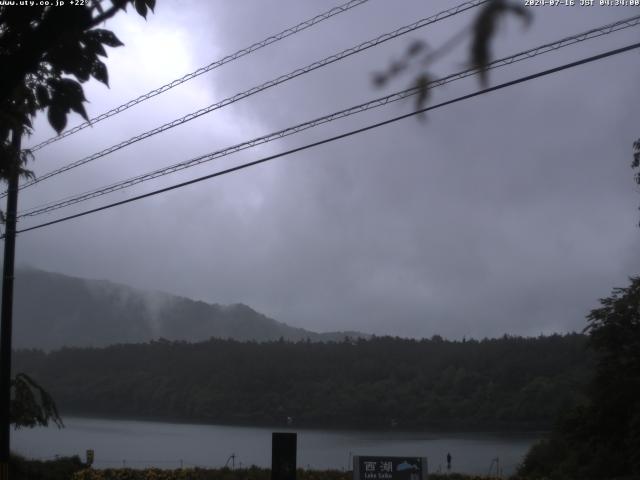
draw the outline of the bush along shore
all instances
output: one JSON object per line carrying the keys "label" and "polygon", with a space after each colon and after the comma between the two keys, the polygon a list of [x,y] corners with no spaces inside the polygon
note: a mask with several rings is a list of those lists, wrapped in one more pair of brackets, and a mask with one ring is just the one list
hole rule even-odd
{"label": "bush along shore", "polygon": [[[271,469],[254,467],[240,469],[218,468],[199,468],[165,469],[152,468],[142,469],[123,468],[111,469],[94,469],[81,461],[79,457],[62,457],[58,459],[47,461],[29,460],[13,454],[11,463],[10,476],[11,480],[271,480]],[[309,470],[297,469],[297,480],[353,480],[351,471],[325,470]],[[429,480],[488,480],[493,477],[467,475],[452,473],[448,474],[429,474]]]}
{"label": "bush along shore", "polygon": [[88,465],[82,462],[78,456],[68,457],[61,457],[55,460],[46,461],[34,460],[30,460],[16,454],[12,454],[10,458],[9,471],[9,475],[12,480],[70,480],[74,475],[87,469]]}
{"label": "bush along shore", "polygon": [[[133,469],[114,469],[100,470],[88,469],[77,472],[72,476],[72,480],[176,480],[180,479],[199,480],[271,480],[271,470],[254,467],[247,469],[200,469],[202,468],[167,470],[154,468],[141,470]],[[352,473],[347,471],[326,470],[322,471],[298,469],[297,480],[352,480]],[[453,474],[429,474],[429,480],[487,480],[491,477],[473,476],[451,473]]]}

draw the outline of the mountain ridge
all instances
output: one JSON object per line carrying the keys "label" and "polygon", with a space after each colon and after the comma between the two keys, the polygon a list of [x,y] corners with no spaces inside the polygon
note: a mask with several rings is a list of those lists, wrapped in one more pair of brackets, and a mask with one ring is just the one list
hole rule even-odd
{"label": "mountain ridge", "polygon": [[139,343],[161,338],[172,340],[201,341],[211,338],[228,338],[241,341],[300,340],[323,341],[342,340],[345,336],[368,338],[366,334],[348,331],[320,333],[289,325],[269,317],[242,303],[226,305],[206,302],[164,292],[140,289],[108,280],[89,279],[27,267],[18,267],[16,271],[14,307],[14,348],[39,348],[49,350],[65,346],[98,347],[120,343]]}

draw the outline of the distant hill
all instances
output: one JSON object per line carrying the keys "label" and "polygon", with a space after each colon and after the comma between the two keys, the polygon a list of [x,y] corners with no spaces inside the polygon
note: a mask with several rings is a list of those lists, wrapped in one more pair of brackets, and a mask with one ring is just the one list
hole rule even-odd
{"label": "distant hill", "polygon": [[264,341],[283,339],[293,341],[309,339],[313,341],[342,340],[345,336],[360,337],[368,336],[357,332],[341,332],[319,333],[293,327],[268,317],[243,304],[224,305],[207,303],[159,292],[150,292],[102,280],[91,280],[28,268],[16,269],[14,311],[14,348],[38,348],[48,350],[66,346],[97,347],[120,343],[139,343],[161,338],[172,340],[201,341],[214,337],[226,339]]}

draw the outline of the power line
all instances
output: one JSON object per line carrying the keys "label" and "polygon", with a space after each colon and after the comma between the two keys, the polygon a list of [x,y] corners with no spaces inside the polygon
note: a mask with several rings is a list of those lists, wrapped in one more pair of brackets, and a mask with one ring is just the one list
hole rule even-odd
{"label": "power line", "polygon": [[297,77],[308,73],[390,40],[476,7],[491,0],[471,0],[454,7],[382,35],[303,67],[225,99],[143,133],[62,167],[44,174],[37,178],[29,181],[19,188],[23,189],[82,165],[90,162],[126,147],[137,142],[163,132],[204,115]]}
{"label": "power line", "polygon": [[370,0],[351,0],[345,3],[278,33],[228,55],[164,85],[86,121],[56,136],[50,138],[30,148],[34,152],[61,139],[76,133],[103,120],[120,113],[134,106],[190,80],[240,58],[302,31],[321,22],[365,3]]}
{"label": "power line", "polygon": [[[336,112],[260,137],[166,167],[121,181],[95,190],[82,193],[32,208],[20,213],[17,218],[23,218],[43,214],[84,201],[102,196],[150,180],[226,156],[255,146],[298,133],[325,123],[383,106],[414,95],[419,92],[419,88],[412,88],[394,93]],[[634,17],[609,24],[580,33],[491,62],[487,68],[492,69],[508,65],[556,50],[571,45],[608,34],[640,24],[640,15]],[[445,84],[474,75],[479,72],[479,68],[470,68],[431,82],[427,86],[428,90]]]}
{"label": "power line", "polygon": [[52,225],[143,199],[203,181],[247,168],[295,153],[358,134],[436,109],[508,87],[599,60],[635,49],[640,48],[640,42],[586,58],[557,67],[526,76],[494,86],[490,87],[428,107],[420,109],[410,113],[398,116],[338,135],[253,161],[167,187],[99,207],[19,230],[15,233],[22,233]]}

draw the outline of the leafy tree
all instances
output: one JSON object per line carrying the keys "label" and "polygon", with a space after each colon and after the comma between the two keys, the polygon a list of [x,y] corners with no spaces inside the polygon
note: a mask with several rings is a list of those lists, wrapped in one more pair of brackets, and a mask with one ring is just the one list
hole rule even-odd
{"label": "leafy tree", "polygon": [[11,407],[10,411],[11,417],[11,423],[16,429],[22,427],[48,426],[50,421],[54,423],[59,427],[64,426],[52,397],[39,385],[30,377],[24,373],[20,373],[15,376],[11,383],[12,392]]}
{"label": "leafy tree", "polygon": [[19,159],[20,173],[24,175],[30,173],[23,168],[28,155],[20,155],[11,147],[10,136],[28,134],[32,128],[32,120],[38,111],[47,111],[49,123],[59,133],[66,127],[68,114],[72,111],[89,120],[84,105],[86,101],[81,84],[93,78],[108,86],[108,70],[100,58],[108,56],[104,47],[116,47],[123,45],[113,32],[97,27],[132,3],[139,14],[146,18],[147,12],[155,8],[155,0],[90,0],[81,5],[53,6],[0,6],[0,64],[2,68],[0,79],[0,178],[6,178],[12,165]]}
{"label": "leafy tree", "polygon": [[[117,47],[123,45],[113,32],[97,27],[131,5],[144,18],[155,6],[155,0],[88,0],[81,5],[51,6],[37,5],[29,6],[0,5],[0,128],[0,179],[6,180],[33,174],[24,167],[30,156],[29,151],[20,151],[17,140],[32,131],[32,120],[39,111],[46,111],[50,125],[59,133],[66,127],[68,115],[73,111],[88,119],[84,104],[86,100],[81,84],[93,78],[108,86],[108,70],[100,58],[108,56],[104,47]],[[12,397],[10,406],[11,422],[15,427],[26,426],[47,425],[49,421],[62,425],[52,397],[27,375],[19,374],[11,380]]]}
{"label": "leafy tree", "polygon": [[521,476],[528,478],[548,477],[556,479],[640,478],[640,412],[640,300],[640,277],[633,277],[628,288],[616,288],[610,297],[600,300],[602,306],[591,311],[588,317],[589,346],[597,353],[595,373],[588,392],[588,403],[578,407],[562,418],[548,439],[533,448],[528,455],[520,471]]}
{"label": "leafy tree", "polygon": [[619,470],[618,475],[629,474],[640,475],[640,397],[638,393],[640,389],[640,276],[632,278],[630,286],[626,288],[616,288],[610,297],[601,300],[602,307],[592,311],[588,317],[589,324],[590,344],[598,356],[596,375],[593,381],[591,393],[592,404],[588,412],[591,427],[597,435],[597,439],[603,454],[617,465],[608,465],[607,471]]}

